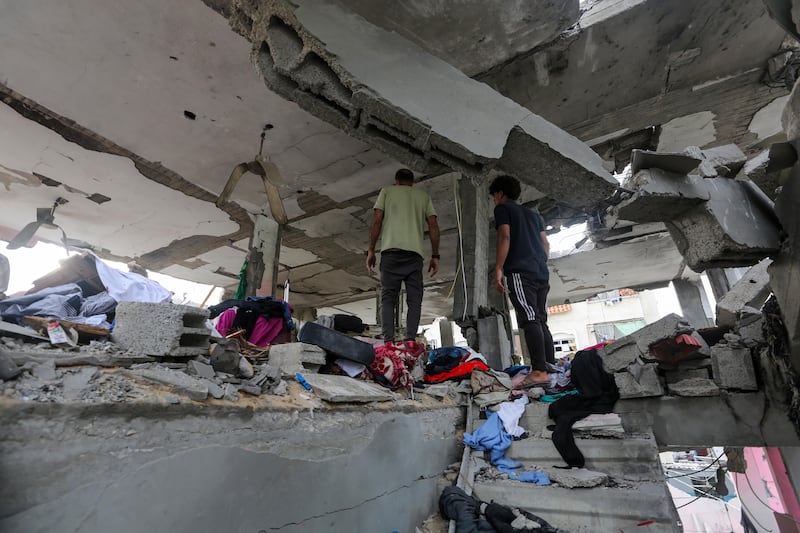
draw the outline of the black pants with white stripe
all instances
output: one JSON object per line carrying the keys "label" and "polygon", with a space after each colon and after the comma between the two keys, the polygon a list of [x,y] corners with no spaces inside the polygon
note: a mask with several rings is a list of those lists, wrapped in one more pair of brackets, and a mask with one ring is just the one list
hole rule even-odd
{"label": "black pants with white stripe", "polygon": [[511,301],[515,310],[519,327],[523,330],[533,370],[547,371],[546,362],[555,364],[553,340],[547,324],[547,295],[549,291],[549,284],[547,280],[535,279],[528,273],[510,273],[506,276]]}

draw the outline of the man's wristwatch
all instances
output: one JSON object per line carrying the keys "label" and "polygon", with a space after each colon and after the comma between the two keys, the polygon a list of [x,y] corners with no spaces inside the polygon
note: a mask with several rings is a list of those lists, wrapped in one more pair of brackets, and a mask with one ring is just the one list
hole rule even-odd
{"label": "man's wristwatch", "polygon": [[434,259],[440,259],[440,255],[438,254],[432,254],[431,258]]}

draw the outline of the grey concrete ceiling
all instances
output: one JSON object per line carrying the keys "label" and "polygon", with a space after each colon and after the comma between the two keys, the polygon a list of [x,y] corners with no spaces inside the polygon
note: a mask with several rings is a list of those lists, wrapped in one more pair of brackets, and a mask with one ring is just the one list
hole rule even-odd
{"label": "grey concrete ceiling", "polygon": [[[232,197],[235,203],[222,211],[213,204],[233,166],[254,157],[263,125],[272,124],[263,149],[282,170],[281,192],[290,218],[281,254],[282,278],[291,277],[295,306],[342,306],[371,320],[377,279],[367,275],[363,265],[372,201],[400,164],[374,147],[349,136],[268,90],[250,63],[250,43],[231,30],[226,19],[199,0],[179,3],[150,0],[113,4],[101,0],[0,2],[0,238],[8,239],[35,217],[35,207],[48,207],[60,196],[70,201],[57,209],[56,220],[71,238],[86,241],[107,257],[139,260],[143,265],[175,276],[222,286],[234,284],[252,226],[251,214],[261,210],[265,199],[258,179],[246,175]],[[733,141],[750,152],[779,132],[777,100],[787,91],[761,83],[767,60],[776,53],[785,35],[767,16],[761,2],[714,0],[699,4],[685,0],[598,1],[580,14],[577,2],[461,2],[370,2],[343,0],[342,5],[376,25],[399,34],[596,147],[649,126],[661,126],[661,140],[699,139],[706,147]],[[624,286],[645,286],[685,274],[679,254],[665,233],[655,234],[553,261],[553,304]],[[444,233],[442,273],[426,287],[425,319],[448,313],[458,237],[453,200],[454,175],[441,175],[418,184],[434,196]],[[57,232],[42,231],[40,238],[57,241]],[[632,258],[648,258],[632,270]]]}

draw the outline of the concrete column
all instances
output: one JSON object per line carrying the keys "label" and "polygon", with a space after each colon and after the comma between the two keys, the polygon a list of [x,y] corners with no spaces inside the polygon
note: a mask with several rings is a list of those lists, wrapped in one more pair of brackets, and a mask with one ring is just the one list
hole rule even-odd
{"label": "concrete column", "polygon": [[453,324],[449,320],[445,319],[438,320],[438,323],[441,342],[441,346],[454,346]]}
{"label": "concrete column", "polygon": [[713,326],[713,320],[709,302],[702,283],[698,281],[692,281],[681,279],[674,279],[672,282],[680,304],[684,318],[686,318],[693,327],[697,329]]}
{"label": "concrete column", "polygon": [[248,283],[247,296],[255,294],[266,296],[275,296],[276,288],[282,232],[282,227],[274,220],[262,214],[258,214],[256,217],[252,242],[250,248],[250,255],[247,271]]}
{"label": "concrete column", "polygon": [[502,315],[494,315],[490,317],[478,319],[477,323],[478,327],[478,335],[480,347],[480,352],[486,359],[490,367],[499,370],[506,368],[511,366],[511,344],[506,332],[506,327]]}
{"label": "concrete column", "polygon": [[[453,317],[461,319],[465,311],[465,299],[467,316],[477,316],[479,306],[487,306],[487,278],[489,255],[488,243],[489,233],[488,221],[490,216],[487,184],[463,177],[456,183],[460,205],[456,206],[460,213],[461,239],[459,246],[459,262],[462,253],[464,262],[457,278],[453,306]],[[464,287],[466,279],[466,295]]]}
{"label": "concrete column", "polygon": [[730,289],[744,274],[749,269],[745,268],[710,268],[705,271],[711,285],[713,294],[716,300],[720,300]]}

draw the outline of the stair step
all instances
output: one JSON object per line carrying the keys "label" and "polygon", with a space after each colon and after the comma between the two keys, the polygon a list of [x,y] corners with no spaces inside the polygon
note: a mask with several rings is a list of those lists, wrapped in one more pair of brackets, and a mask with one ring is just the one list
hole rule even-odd
{"label": "stair step", "polygon": [[[521,508],[540,516],[555,527],[568,530],[572,533],[611,533],[626,528],[644,533],[677,533],[681,531],[672,509],[672,503],[666,484],[662,482],[639,483],[632,487],[600,487],[589,489],[570,489],[548,486],[540,486],[509,480],[499,480],[491,482],[475,482],[473,496],[485,502],[495,501],[504,505]],[[655,523],[645,528],[634,528],[636,524],[653,519]]]}
{"label": "stair step", "polygon": [[[576,444],[584,455],[586,462],[586,468],[630,480],[642,480],[663,481],[663,476],[658,457],[658,452],[654,439],[576,439]],[[563,465],[564,462],[551,439],[529,438],[514,442],[505,455],[510,458],[544,467],[555,465]]]}

